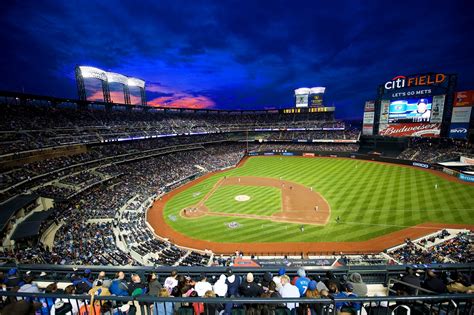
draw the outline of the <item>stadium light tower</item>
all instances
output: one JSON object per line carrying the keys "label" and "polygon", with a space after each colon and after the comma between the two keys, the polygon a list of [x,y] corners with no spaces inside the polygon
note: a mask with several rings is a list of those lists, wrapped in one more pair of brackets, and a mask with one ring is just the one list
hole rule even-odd
{"label": "stadium light tower", "polygon": [[138,87],[140,89],[141,99],[141,105],[146,106],[147,104],[145,90],[145,81],[143,81],[143,80],[131,77],[129,77],[128,80],[128,86]]}
{"label": "stadium light tower", "polygon": [[102,84],[102,89],[104,102],[109,103],[111,102],[110,93],[109,89],[107,76],[106,72],[100,69],[94,67],[84,66],[76,66],[76,78],[78,89],[79,98],[82,100],[87,100],[87,97],[84,82],[84,78],[95,78],[100,80]]}
{"label": "stadium light tower", "polygon": [[119,73],[107,72],[98,68],[86,66],[76,66],[75,71],[76,81],[80,100],[87,101],[87,95],[84,80],[88,78],[92,78],[99,79],[102,83],[102,89],[104,102],[111,103],[111,100],[109,83],[119,83],[123,85],[124,100],[125,104],[131,104],[130,93],[129,87],[138,87],[140,91],[141,101],[141,105],[146,106],[147,104],[145,90],[145,81],[134,77],[128,77]]}
{"label": "stadium light tower", "polygon": [[118,83],[122,84],[125,104],[130,104],[130,94],[129,90],[128,83],[129,78],[121,74],[117,73],[110,72],[106,72],[107,79],[108,83]]}

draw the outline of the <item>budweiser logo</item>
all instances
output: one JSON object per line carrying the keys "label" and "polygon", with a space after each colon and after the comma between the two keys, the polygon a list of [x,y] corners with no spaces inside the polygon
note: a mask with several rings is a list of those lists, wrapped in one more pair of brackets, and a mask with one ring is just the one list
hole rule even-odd
{"label": "budweiser logo", "polygon": [[403,124],[405,125],[395,126],[392,125],[381,131],[380,130],[380,134],[385,135],[397,134],[402,133],[412,133],[421,131],[425,131],[439,128],[438,124],[419,124],[413,125]]}

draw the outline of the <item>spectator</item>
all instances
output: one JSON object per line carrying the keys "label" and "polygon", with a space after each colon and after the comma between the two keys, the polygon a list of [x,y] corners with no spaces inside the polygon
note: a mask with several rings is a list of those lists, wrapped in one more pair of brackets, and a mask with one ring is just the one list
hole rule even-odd
{"label": "spectator", "polygon": [[112,282],[110,288],[111,295],[112,294],[118,296],[125,296],[129,295],[128,292],[128,285],[125,279],[125,273],[121,271],[117,273],[116,277]]}
{"label": "spectator", "polygon": [[156,273],[150,273],[148,277],[148,295],[153,296],[158,296],[160,291],[163,287],[159,281],[157,276]]}
{"label": "spectator", "polygon": [[296,287],[297,287],[300,292],[300,296],[304,296],[308,287],[308,285],[310,281],[310,279],[306,277],[306,273],[304,269],[303,268],[299,268],[297,272],[298,277],[295,282]]}
{"label": "spectator", "polygon": [[222,274],[221,274],[218,279],[213,286],[213,290],[218,297],[226,297],[228,288],[226,282],[226,275]]}
{"label": "spectator", "polygon": [[10,289],[14,287],[20,287],[23,285],[23,281],[19,274],[17,269],[15,268],[13,268],[8,271],[7,278],[5,279],[5,283],[7,287],[7,289]]}
{"label": "spectator", "polygon": [[198,295],[198,296],[203,297],[206,292],[208,291],[212,291],[212,285],[207,281],[207,277],[206,274],[202,273],[201,273],[200,277],[200,281],[196,283],[194,287]]}
{"label": "spectator", "polygon": [[[174,313],[174,306],[172,302],[155,302],[154,304],[153,311],[153,315],[173,315]],[[164,298],[169,298],[170,296],[168,289],[162,287],[159,291],[158,296]]]}
{"label": "spectator", "polygon": [[131,281],[128,286],[128,295],[133,296],[141,295],[146,293],[146,285],[140,281],[142,280],[138,274],[133,274],[131,278]]}
{"label": "spectator", "polygon": [[440,278],[435,274],[434,270],[428,270],[426,274],[426,278],[422,285],[422,287],[426,289],[434,292],[440,294],[445,293],[447,290],[446,286]]}
{"label": "spectator", "polygon": [[91,270],[87,268],[84,272],[83,277],[77,280],[73,281],[73,285],[74,285],[76,289],[76,293],[81,294],[87,293],[93,286],[91,275]]}
{"label": "spectator", "polygon": [[241,284],[239,290],[241,296],[248,297],[257,297],[264,293],[263,288],[254,282],[254,277],[252,273],[248,273],[246,277],[246,281]]}
{"label": "spectator", "polygon": [[[339,312],[344,313],[356,314],[360,311],[361,307],[361,303],[357,302],[337,302],[336,304],[336,308]],[[357,295],[353,293],[353,287],[351,283],[346,283],[344,286],[344,291],[338,293],[333,297],[338,298],[348,298],[357,297]]]}
{"label": "spectator", "polygon": [[[299,289],[295,286],[290,283],[290,279],[287,275],[283,275],[282,277],[281,275],[281,282],[282,286],[280,290],[279,291],[280,295],[284,298],[299,298],[300,296]],[[293,314],[293,310],[297,307],[298,307],[298,303],[287,303],[286,306]]]}
{"label": "spectator", "polygon": [[351,273],[349,277],[349,283],[352,285],[354,294],[360,297],[363,297],[367,296],[368,290],[367,286],[363,281],[361,275],[358,273]]}
{"label": "spectator", "polygon": [[173,271],[172,269],[170,276],[165,279],[164,285],[163,287],[167,289],[170,294],[174,290],[172,289],[178,285],[177,275],[178,277],[178,272],[175,268]]}
{"label": "spectator", "polygon": [[402,281],[412,286],[405,286],[405,288],[406,292],[410,295],[412,295],[416,294],[417,289],[415,288],[420,288],[421,286],[421,282],[414,269],[410,267],[406,267],[406,274],[401,278],[401,282]]}
{"label": "spectator", "polygon": [[19,288],[18,292],[35,293],[39,293],[40,291],[37,285],[33,283],[34,278],[30,275],[27,275],[24,279],[24,284]]}

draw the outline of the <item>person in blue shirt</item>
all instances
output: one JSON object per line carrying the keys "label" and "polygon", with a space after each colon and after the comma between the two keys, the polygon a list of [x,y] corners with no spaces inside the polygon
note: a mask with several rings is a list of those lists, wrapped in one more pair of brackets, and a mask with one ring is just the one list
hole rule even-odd
{"label": "person in blue shirt", "polygon": [[305,296],[306,291],[308,287],[310,280],[310,279],[306,277],[306,273],[304,269],[303,268],[299,268],[297,272],[298,277],[295,282],[295,286],[298,288],[301,297]]}
{"label": "person in blue shirt", "polygon": [[[348,313],[355,314],[361,309],[361,303],[359,302],[351,302],[345,301],[347,302],[336,302],[336,307],[337,311],[342,312]],[[344,291],[338,293],[334,295],[334,298],[348,298],[357,297],[357,295],[353,293],[353,287],[351,283],[346,283],[344,286]]]}

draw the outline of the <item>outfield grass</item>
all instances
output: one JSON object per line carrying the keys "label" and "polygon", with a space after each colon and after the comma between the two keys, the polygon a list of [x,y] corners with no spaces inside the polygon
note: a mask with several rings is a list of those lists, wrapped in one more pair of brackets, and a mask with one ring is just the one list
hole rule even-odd
{"label": "outfield grass", "polygon": [[[242,167],[217,174],[190,188],[174,196],[166,205],[164,214],[166,222],[175,230],[194,238],[219,242],[290,242],[299,241],[306,242],[329,241],[362,241],[425,222],[474,224],[474,186],[449,181],[417,168],[410,168],[348,159],[276,157],[252,157]],[[300,224],[279,223],[263,220],[206,216],[194,219],[185,219],[178,216],[178,220],[172,221],[168,219],[168,215],[178,215],[179,211],[200,201],[218,180],[225,175],[230,176],[256,176],[280,178],[299,183],[311,187],[325,198],[331,206],[331,220],[325,227],[307,225],[303,234],[299,229]],[[225,224],[232,221],[239,222],[243,227],[234,230],[228,229]],[[337,216],[341,217],[341,224],[334,223]],[[214,193],[221,194],[220,190],[227,187],[221,187]],[[212,204],[212,208],[223,208],[216,204]]]}
{"label": "outfield grass", "polygon": [[[228,185],[219,187],[217,191],[215,191],[205,203],[205,204],[211,212],[236,213],[263,215],[271,215],[274,213],[281,211],[281,190],[273,187],[246,186],[238,185]],[[250,200],[242,202],[236,201],[234,197],[238,195],[246,195],[250,197]]]}

